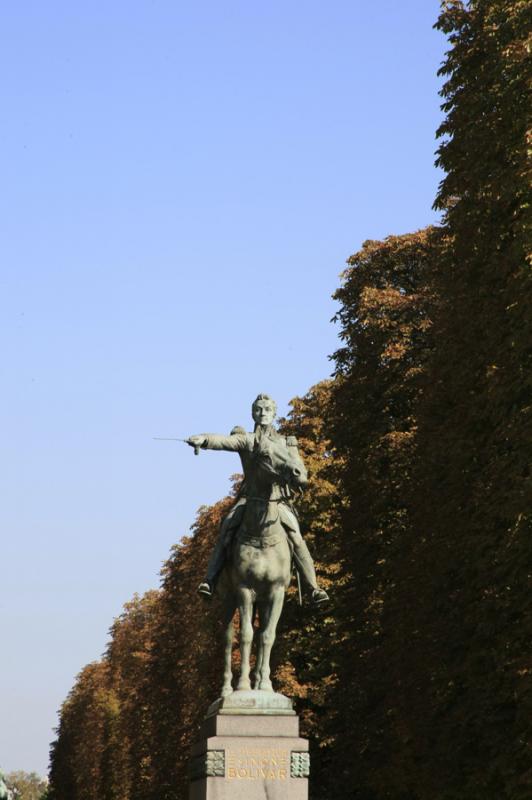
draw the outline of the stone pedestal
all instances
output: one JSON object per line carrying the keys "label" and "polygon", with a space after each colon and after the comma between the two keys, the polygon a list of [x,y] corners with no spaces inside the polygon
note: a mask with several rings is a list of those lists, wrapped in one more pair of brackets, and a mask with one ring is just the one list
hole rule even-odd
{"label": "stone pedestal", "polygon": [[279,694],[257,691],[237,691],[228,697],[219,700],[210,707],[201,729],[199,739],[193,747],[191,760],[189,800],[307,800],[309,767],[308,741],[299,737],[299,721],[289,699]]}

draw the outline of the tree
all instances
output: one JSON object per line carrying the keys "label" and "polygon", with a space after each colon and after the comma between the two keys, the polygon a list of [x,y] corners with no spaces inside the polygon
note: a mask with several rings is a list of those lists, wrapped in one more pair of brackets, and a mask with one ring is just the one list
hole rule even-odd
{"label": "tree", "polygon": [[47,781],[34,772],[27,772],[20,770],[9,773],[6,777],[9,788],[13,793],[15,800],[42,800],[43,796],[47,790]]}
{"label": "tree", "polygon": [[430,734],[417,752],[420,763],[431,764],[426,776],[426,796],[470,800],[525,799],[532,794],[532,760],[530,756],[531,665],[527,643],[531,639],[530,576],[532,417],[532,277],[530,269],[530,157],[527,151],[529,68],[530,3],[504,0],[474,0],[469,3],[445,2],[437,27],[448,35],[451,46],[442,70],[445,120],[440,129],[439,163],[446,172],[436,203],[443,211],[447,245],[435,280],[442,302],[434,322],[434,338],[439,343],[431,361],[419,414],[416,527],[425,540],[417,552],[417,572],[424,609],[419,602],[416,612],[419,634],[424,641],[422,674],[419,670],[418,685],[423,702],[418,722]]}
{"label": "tree", "polygon": [[197,735],[201,721],[209,704],[216,699],[222,672],[222,631],[217,600],[207,611],[197,596],[196,589],[205,573],[208,559],[216,537],[221,519],[235,499],[228,497],[212,506],[200,509],[190,537],[185,537],[174,548],[163,568],[163,578],[158,620],[153,639],[145,696],[148,704],[152,772],[149,793],[145,796],[151,800],[179,800],[187,795],[190,748]]}
{"label": "tree", "polygon": [[338,471],[337,484],[343,497],[339,543],[344,579],[338,593],[337,616],[340,646],[336,685],[330,700],[337,717],[331,774],[336,778],[335,797],[410,798],[408,768],[414,769],[411,733],[404,712],[408,692],[403,690],[403,649],[412,647],[412,632],[404,618],[404,607],[418,592],[409,572],[412,547],[417,539],[412,520],[412,474],[417,457],[417,412],[428,362],[433,348],[432,321],[437,301],[432,282],[440,260],[441,238],[439,231],[430,228],[417,233],[364,243],[362,250],[351,257],[336,299],[341,303],[337,316],[343,345],[334,355],[336,370],[326,422]]}
{"label": "tree", "polygon": [[[339,665],[339,685],[351,684],[351,701],[346,697],[345,715],[359,724],[334,751],[345,768],[345,796],[418,800],[525,800],[532,792],[529,724],[532,667],[526,642],[531,639],[530,576],[532,410],[532,372],[529,156],[527,152],[528,44],[531,8],[527,2],[445,2],[438,25],[449,37],[451,47],[442,70],[445,120],[440,130],[439,164],[447,171],[436,204],[445,211],[442,232],[430,235],[424,254],[408,237],[367,244],[353,260],[338,294],[344,347],[337,352],[331,439],[334,451],[344,459],[342,482],[347,500],[341,533],[354,586],[345,593],[345,662]],[[404,285],[405,274],[414,266],[415,282]],[[417,314],[415,293],[423,306]]]}
{"label": "tree", "polygon": [[106,783],[113,786],[117,800],[141,800],[150,794],[152,779],[152,737],[151,716],[147,696],[153,640],[159,619],[161,592],[152,590],[141,597],[137,595],[125,605],[124,611],[111,628],[111,638],[104,658],[109,666],[109,677],[118,705],[119,713],[107,746],[106,760],[107,774]]}
{"label": "tree", "polygon": [[118,717],[119,709],[117,699],[110,682],[109,667],[105,660],[87,665],[78,676],[75,684],[61,709],[57,738],[51,747],[50,788],[49,793],[52,800],[115,800],[114,785],[109,780],[108,760],[109,742]]}

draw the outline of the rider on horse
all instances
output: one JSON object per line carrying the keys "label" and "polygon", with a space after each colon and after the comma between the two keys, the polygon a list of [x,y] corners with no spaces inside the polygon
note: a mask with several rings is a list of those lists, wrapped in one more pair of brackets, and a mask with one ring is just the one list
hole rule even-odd
{"label": "rider on horse", "polygon": [[[187,441],[191,446],[207,449],[239,452],[244,474],[244,481],[239,492],[237,502],[222,521],[219,536],[209,562],[206,579],[198,586],[198,593],[209,600],[214,592],[217,580],[225,565],[228,549],[234,534],[242,522],[247,499],[254,496],[254,485],[262,468],[261,460],[268,457],[268,448],[288,448],[290,454],[301,462],[301,474],[306,475],[305,468],[297,449],[296,437],[284,437],[273,428],[272,424],[276,414],[276,402],[266,394],[259,394],[252,406],[252,414],[255,424],[254,433],[248,433],[241,427],[234,428],[229,436],[214,434],[201,434],[190,437]],[[277,504],[281,521],[293,550],[293,557],[298,571],[312,591],[312,601],[316,606],[329,600],[327,592],[318,586],[313,560],[301,534],[298,521],[292,506],[290,489],[285,483],[277,482],[272,487],[270,501]]]}

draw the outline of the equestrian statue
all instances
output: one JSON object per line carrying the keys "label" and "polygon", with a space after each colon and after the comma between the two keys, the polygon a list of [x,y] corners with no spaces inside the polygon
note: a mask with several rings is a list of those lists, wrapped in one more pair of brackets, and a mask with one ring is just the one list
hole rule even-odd
{"label": "equestrian statue", "polygon": [[[199,594],[208,601],[216,592],[222,599],[225,634],[225,655],[224,680],[221,695],[225,698],[233,692],[231,662],[234,614],[238,609],[240,617],[241,672],[236,690],[273,691],[270,675],[270,656],[287,589],[291,580],[293,565],[311,593],[311,602],[318,607],[328,601],[328,594],[318,585],[312,558],[300,530],[292,499],[307,484],[307,472],[299,453],[295,437],[282,435],[272,426],[277,412],[275,401],[267,394],[259,394],[251,405],[255,429],[251,434],[240,427],[233,428],[230,435],[206,434],[194,435],[185,440],[197,453],[199,449],[225,450],[238,453],[241,459],[244,477],[235,503],[221,524],[218,538],[209,562],[205,579],[198,587]],[[253,683],[250,676],[250,659],[256,614],[258,617],[258,643]]]}

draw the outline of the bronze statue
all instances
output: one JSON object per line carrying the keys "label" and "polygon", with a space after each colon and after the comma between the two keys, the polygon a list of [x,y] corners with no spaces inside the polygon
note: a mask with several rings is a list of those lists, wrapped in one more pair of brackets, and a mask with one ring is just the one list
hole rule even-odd
{"label": "bronze statue", "polygon": [[209,563],[206,579],[198,587],[199,594],[210,599],[216,590],[223,599],[226,630],[226,655],[222,697],[232,693],[231,653],[234,611],[239,608],[241,623],[241,673],[237,688],[241,690],[250,689],[249,662],[253,633],[253,621],[256,611],[259,617],[259,643],[253,688],[272,692],[270,676],[270,655],[292,570],[292,561],[312,592],[312,602],[319,606],[328,600],[328,594],[318,586],[312,558],[300,532],[298,520],[291,501],[293,493],[307,485],[307,474],[294,437],[284,437],[273,428],[276,404],[267,394],[259,394],[252,406],[252,414],[255,424],[254,433],[247,433],[243,428],[234,428],[230,435],[202,434],[189,437],[186,442],[194,448],[239,452],[244,473],[244,479],[235,504],[222,523],[218,539]]}

